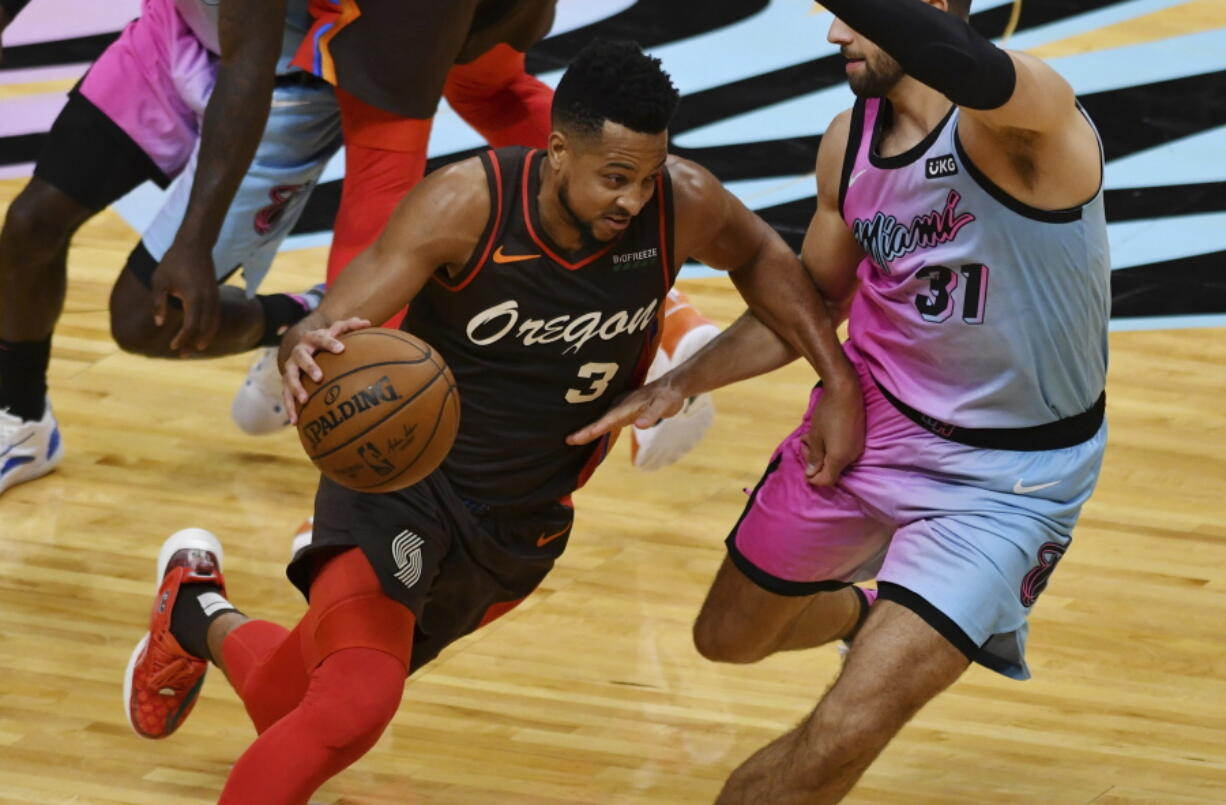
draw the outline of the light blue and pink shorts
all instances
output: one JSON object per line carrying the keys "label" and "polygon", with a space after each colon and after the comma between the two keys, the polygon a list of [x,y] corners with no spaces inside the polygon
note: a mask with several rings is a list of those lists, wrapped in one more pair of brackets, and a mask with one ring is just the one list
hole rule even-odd
{"label": "light blue and pink shorts", "polygon": [[[133,21],[91,66],[53,126],[34,173],[91,210],[100,210],[148,179],[170,188],[163,205],[141,239],[145,255],[156,265],[172,242],[184,215],[191,192],[200,140],[202,117],[216,78],[217,57],[204,46],[176,10],[173,0],[143,0],[141,17]],[[213,255],[219,280],[242,268],[248,292],[253,294],[269,268],[277,248],[296,223],[329,158],[341,147],[339,116],[332,87],[306,73],[295,71],[278,76],[264,137],[229,210]]]}
{"label": "light blue and pink shorts", "polygon": [[911,608],[972,660],[1013,678],[1029,678],[1025,654],[1028,613],[1066,550],[1083,504],[1094,490],[1107,438],[1101,403],[1079,418],[1021,430],[966,431],[918,414],[894,400],[872,378],[850,342],[844,350],[859,372],[866,403],[867,429],[865,451],[833,487],[813,487],[805,480],[806,436],[813,411],[822,398],[822,387],[815,388],[802,424],[780,444],[726,543],[732,562],[763,589],[782,595],[805,596],[876,578],[881,599]]}

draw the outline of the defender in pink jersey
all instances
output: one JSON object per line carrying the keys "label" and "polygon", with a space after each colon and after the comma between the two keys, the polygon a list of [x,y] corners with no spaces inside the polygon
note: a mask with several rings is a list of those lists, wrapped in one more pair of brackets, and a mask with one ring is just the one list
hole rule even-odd
{"label": "defender in pink jersey", "polygon": [[[1028,614],[1066,550],[1081,507],[1093,491],[1103,455],[1109,264],[1101,191],[1102,158],[1096,134],[1065,80],[1033,56],[999,50],[967,25],[968,0],[822,0],[837,16],[828,39],[841,47],[857,104],[831,122],[817,159],[818,206],[803,247],[803,260],[827,301],[851,315],[845,353],[857,371],[865,403],[866,431],[864,452],[832,484],[816,474],[809,420],[822,416],[830,388],[815,388],[806,421],[779,446],[727,541],[728,553],[693,629],[697,649],[712,660],[748,663],[772,654],[842,639],[851,643],[844,670],[809,718],[735,769],[717,802],[828,803],[840,801],[903,724],[974,661],[1019,680],[1029,675],[1024,654]],[[637,392],[578,439],[630,417],[667,411],[684,395],[772,369],[793,357],[768,329],[748,315],[675,373]],[[876,591],[852,586],[876,577]]]}

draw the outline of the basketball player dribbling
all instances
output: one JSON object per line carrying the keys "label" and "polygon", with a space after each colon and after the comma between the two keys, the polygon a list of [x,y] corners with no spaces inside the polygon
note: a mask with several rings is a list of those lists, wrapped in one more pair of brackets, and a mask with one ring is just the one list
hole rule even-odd
{"label": "basketball player dribbling", "polygon": [[[397,202],[423,177],[432,123],[439,100],[443,99],[494,148],[516,145],[544,148],[549,134],[552,89],[525,71],[525,52],[548,33],[555,17],[556,0],[453,0],[444,4],[427,0],[309,0],[314,24],[302,41],[294,63],[335,85],[346,149],[345,179],[326,271],[329,282],[382,232]],[[632,464],[651,471],[675,462],[700,440],[715,415],[710,396],[698,395],[674,416],[648,427],[630,429]],[[273,350],[268,348],[254,364],[234,403],[235,418],[248,433],[272,432],[288,423],[280,398],[281,385]],[[661,344],[648,374],[654,378],[701,347],[719,332],[675,289],[665,301],[666,316]]]}
{"label": "basketball player dribbling", "polygon": [[825,446],[809,458],[828,481],[862,449],[863,398],[853,369],[840,350],[823,300],[796,257],[776,233],[696,164],[667,157],[667,127],[679,96],[659,64],[630,43],[595,42],[566,71],[553,98],[553,127],[546,149],[504,148],[435,171],[407,194],[377,242],[343,270],[320,307],[287,334],[284,343],[286,402],[291,409],[305,399],[299,378],[319,371],[311,355],[320,350],[342,351],[337,335],[386,319],[408,304],[404,328],[432,344],[454,372],[462,405],[459,436],[442,467],[402,492],[366,495],[320,480],[314,531],[296,546],[288,575],[309,598],[309,611],[293,631],[239,614],[225,597],[220,543],[209,533],[191,528],[168,537],[157,562],[162,579],[147,634],[133,653],[124,682],[129,721],[139,734],[155,739],[171,734],[191,710],[210,660],[224,670],[260,734],[233,767],[221,803],[296,804],[371,748],[399,707],[405,678],[453,641],[510,610],[538,585],[568,544],[573,514],[570,496],[608,452],[609,437],[581,446],[566,443],[567,434],[599,416],[620,394],[642,383],[660,336],[663,303],[682,263],[690,256],[729,270],[751,309],[819,372],[828,386],[811,431],[811,443]]}
{"label": "basketball player dribbling", "polygon": [[[746,664],[779,652],[845,639],[851,646],[838,680],[800,725],[753,755],[728,779],[719,803],[815,804],[839,802],[906,721],[975,662],[1012,678],[1026,679],[1027,615],[1070,543],[1072,529],[1096,482],[1105,446],[1104,395],[1109,307],[1109,256],[1101,190],[1103,165],[1097,134],[1062,77],[1034,57],[998,49],[968,26],[969,0],[822,0],[837,17],[827,37],[841,48],[857,104],[835,118],[821,141],[817,159],[818,205],[803,247],[803,260],[827,300],[851,314],[847,356],[859,373],[866,403],[867,431],[864,454],[831,486],[806,483],[806,422],[779,446],[727,542],[728,553],[694,625],[695,645],[708,659]],[[677,372],[635,393],[575,440],[584,441],[636,416],[660,414],[686,395],[728,382],[729,357],[739,345],[741,375],[770,371],[791,357],[775,336],[747,316]],[[826,390],[817,388],[810,399],[819,412]],[[876,591],[851,585],[876,577]]]}

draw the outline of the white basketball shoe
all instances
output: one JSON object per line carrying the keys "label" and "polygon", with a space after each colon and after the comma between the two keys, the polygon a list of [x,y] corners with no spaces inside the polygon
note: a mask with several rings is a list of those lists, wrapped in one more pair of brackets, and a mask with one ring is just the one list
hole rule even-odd
{"label": "white basketball shoe", "polygon": [[[631,427],[631,458],[635,467],[647,471],[657,470],[676,462],[699,443],[714,420],[715,406],[710,394],[700,394],[687,400],[681,411],[649,428]],[[697,352],[720,333],[720,329],[700,314],[681,291],[673,288],[666,299],[664,327],[660,346],[646,377],[647,382],[653,381]]]}
{"label": "white basketball shoe", "polygon": [[0,409],[0,495],[11,486],[38,478],[51,472],[59,465],[63,455],[63,448],[58,425],[48,400],[41,421],[24,421],[8,413],[8,409]]}
{"label": "white basketball shoe", "polygon": [[[283,405],[281,378],[277,364],[278,347],[266,347],[260,349],[232,403],[231,416],[236,425],[248,435],[267,435],[276,432],[289,425],[289,417]],[[295,295],[310,312],[317,308],[324,294],[324,285],[317,285],[306,293]]]}

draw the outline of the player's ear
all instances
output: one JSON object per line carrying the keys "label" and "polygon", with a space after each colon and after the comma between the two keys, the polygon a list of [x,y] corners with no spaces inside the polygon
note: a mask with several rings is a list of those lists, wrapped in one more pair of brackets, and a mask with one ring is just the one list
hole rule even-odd
{"label": "player's ear", "polygon": [[550,133],[547,145],[547,153],[552,168],[556,170],[561,168],[564,163],[566,158],[571,151],[571,145],[565,133],[555,129]]}

